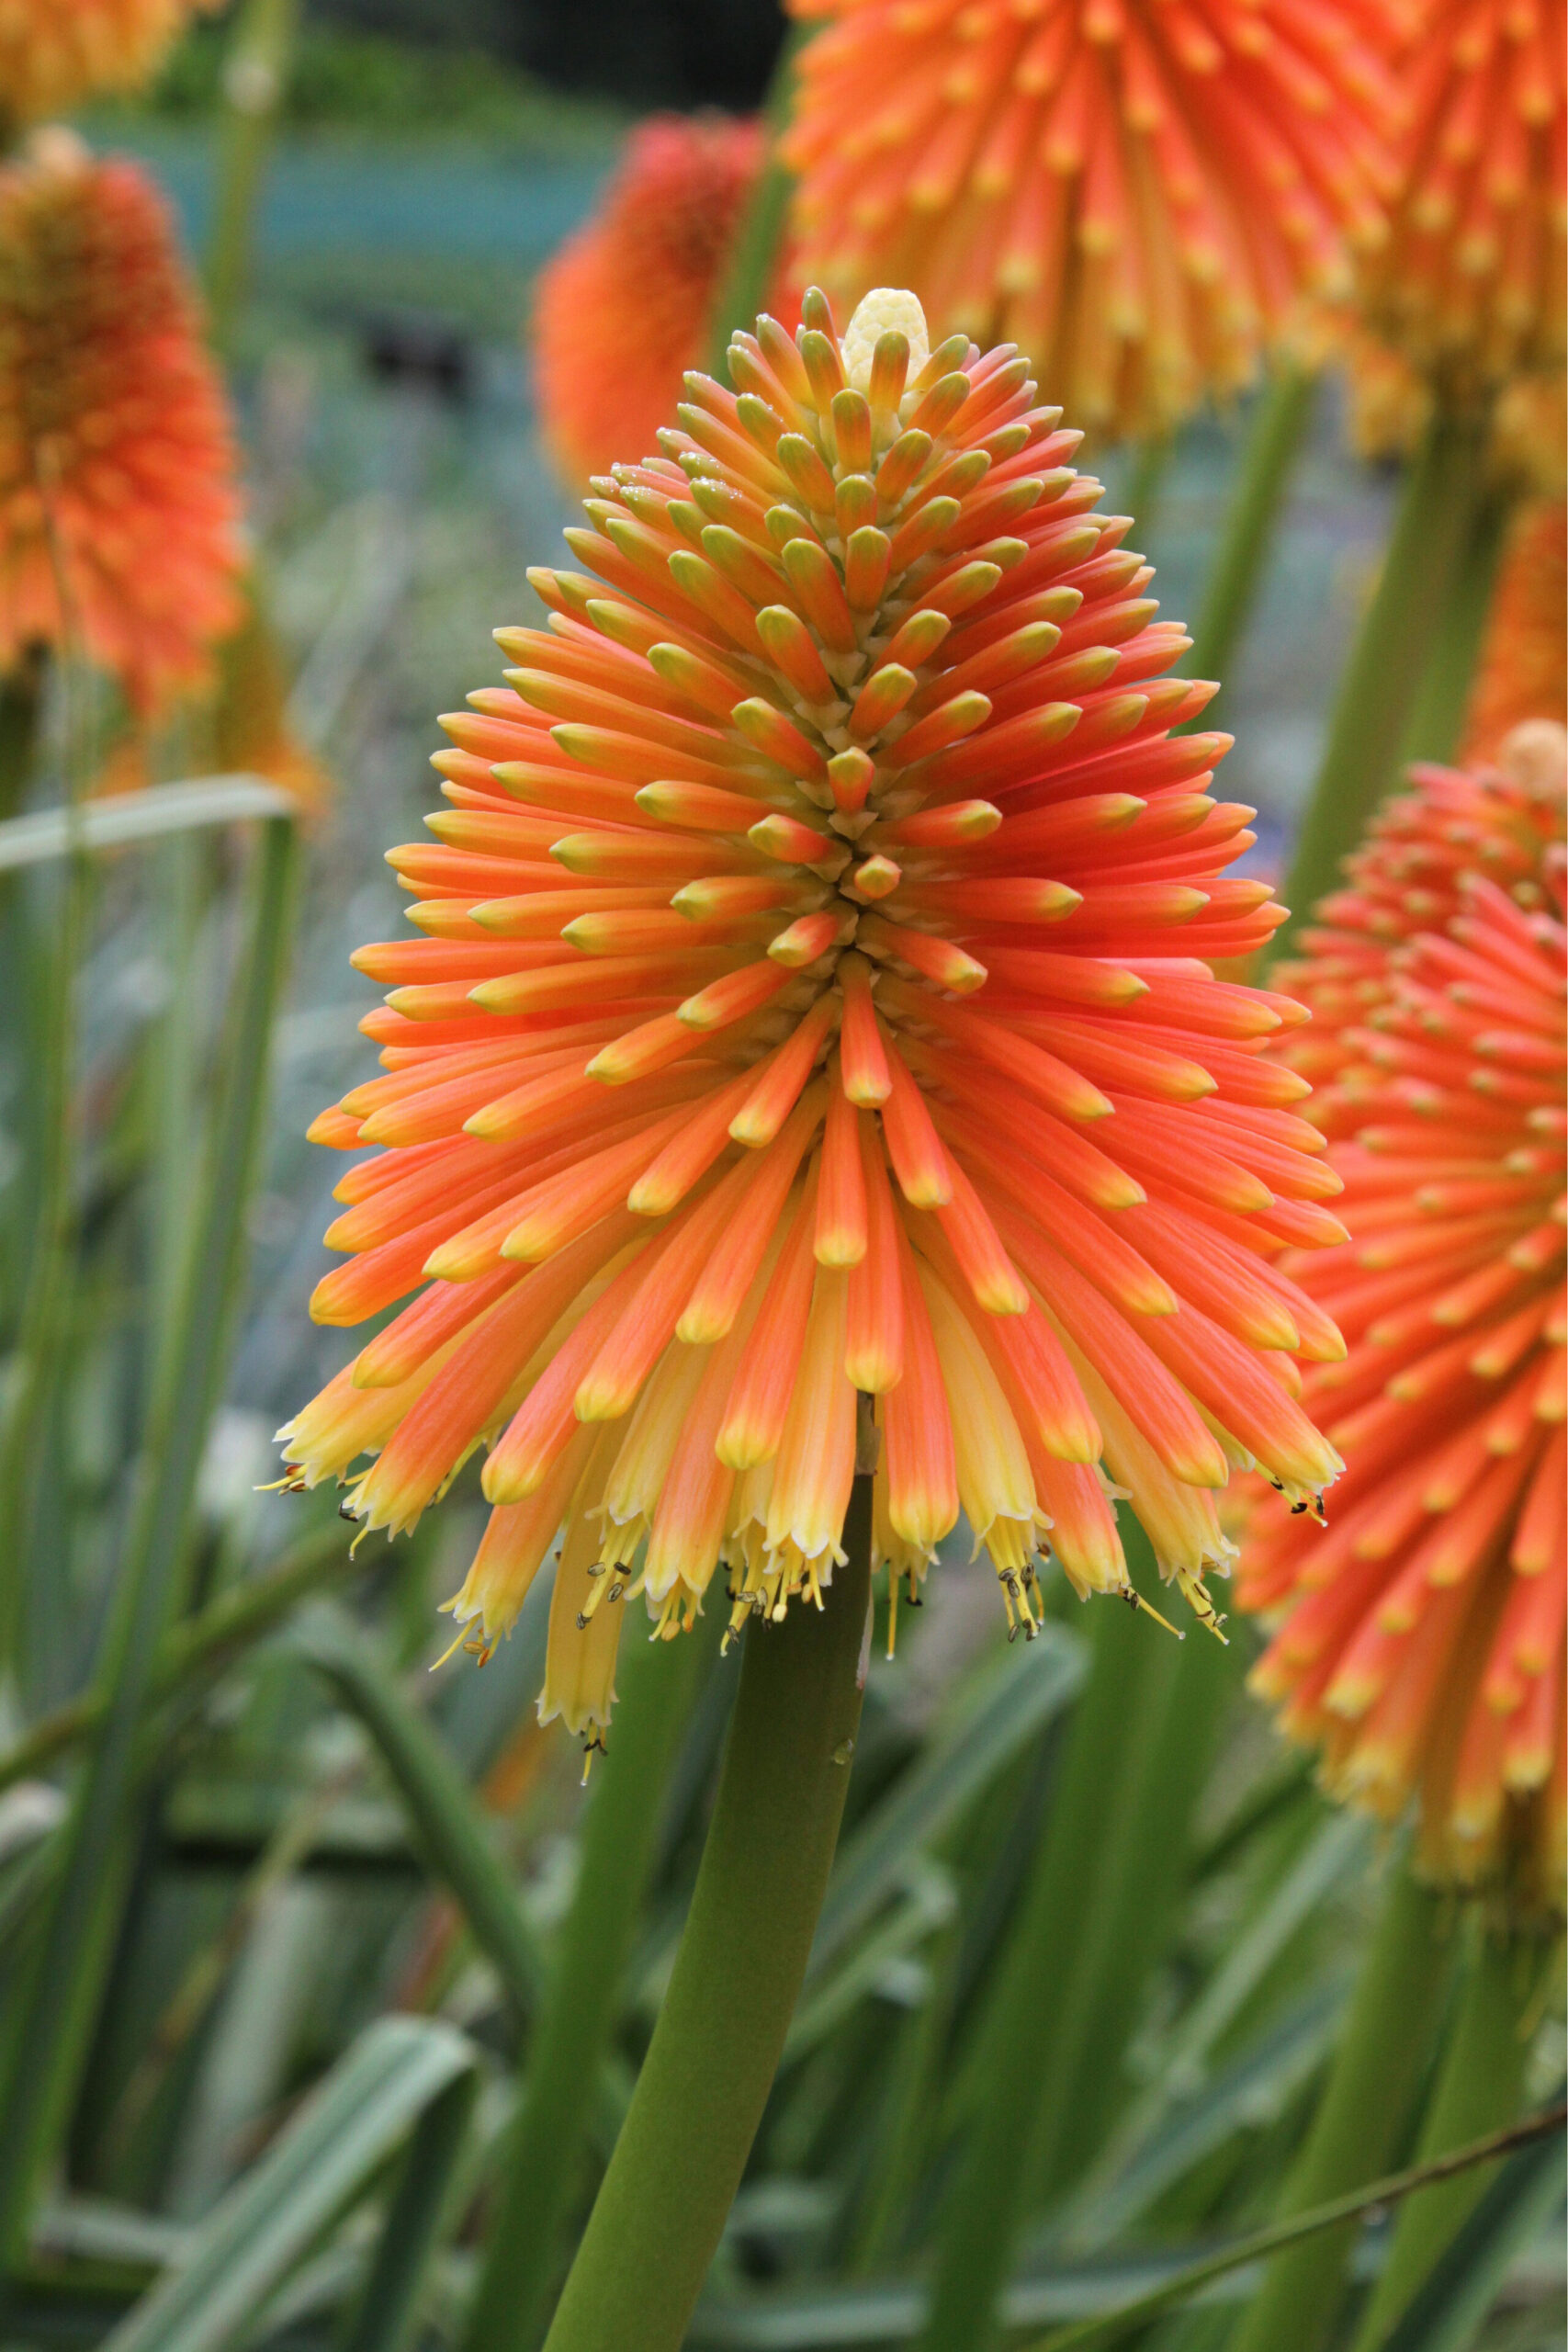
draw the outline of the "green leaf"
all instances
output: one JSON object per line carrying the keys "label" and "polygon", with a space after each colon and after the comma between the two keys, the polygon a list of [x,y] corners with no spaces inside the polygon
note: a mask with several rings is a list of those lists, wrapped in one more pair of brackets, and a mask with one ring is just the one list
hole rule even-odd
{"label": "green leaf", "polygon": [[[1025,2352],[1098,2352],[1215,2280],[1297,2244],[1359,2219],[1419,2189],[1516,2149],[1534,2156],[1536,2141],[1550,2141],[1552,2159],[1547,2181],[1554,2189],[1560,2169],[1562,2132],[1568,2110],[1560,2106],[1430,2162],[1367,2183],[1283,2221],[1258,2229],[1180,2268],[1164,2283],[1108,2313],[1036,2341]],[[1482,2260],[1495,2262],[1506,2239],[1498,2267],[1487,2268],[1483,2316],[1497,2279],[1528,2229],[1543,2216],[1546,2205],[1488,2198],[1472,2217],[1476,2246],[1484,2240],[1493,2252]],[[1468,2338],[1434,2336],[1397,2346],[1402,2352],[1459,2352]],[[1493,2239],[1480,2226],[1483,2211],[1490,2212]],[[1509,2222],[1498,2220],[1506,2206],[1514,2218]],[[1392,2341],[1384,2352],[1396,2352]]]}
{"label": "green leaf", "polygon": [[389,2202],[362,2298],[344,2346],[344,2352],[400,2352],[415,2321],[417,2299],[428,2262],[443,2230],[478,2088],[478,2075],[471,2070],[457,2076],[426,2109],[415,2128],[395,2194]]}
{"label": "green leaf", "polygon": [[1316,1987],[1185,2102],[1170,2102],[1150,2123],[1121,2143],[1116,2157],[1085,2185],[1053,2236],[1076,2246],[1105,2245],[1211,2154],[1223,2147],[1234,2133],[1272,2122],[1325,2055],[1344,2006],[1348,1983],[1343,1971],[1332,1982]]}
{"label": "green leaf", "polygon": [[14,2262],[22,2251],[37,2182],[59,2139],[86,2059],[99,1996],[110,1962],[133,1849],[125,1829],[140,1737],[162,1643],[181,1598],[197,1474],[243,1286],[247,1210],[258,1162],[272,1030],[290,939],[296,843],[292,822],[275,817],[265,826],[256,862],[249,943],[238,981],[219,1096],[185,1266],[179,1313],[161,1355],[98,1677],[104,1708],[97,1740],[63,1838],[65,1858],[25,1997],[13,2003],[0,2091],[8,2127],[0,2138],[0,2260]]}
{"label": "green leaf", "polygon": [[[305,1536],[272,1564],[228,1588],[203,1609],[174,1626],[161,1644],[148,1694],[156,1702],[187,1687],[204,1674],[216,1671],[250,1643],[266,1634],[299,1601],[327,1581],[351,1571],[348,1532],[337,1521]],[[0,1792],[40,1771],[95,1729],[103,1719],[108,1700],[101,1688],[80,1693],[39,1719],[0,1758]]]}
{"label": "green leaf", "polygon": [[299,1653],[330,1682],[342,1702],[359,1717],[379,1751],[431,1863],[462,1909],[476,1940],[488,1955],[523,2016],[536,2012],[547,1980],[546,1961],[478,1801],[431,1728],[378,1658],[367,1637],[336,1607],[322,1601],[303,1615],[292,1639]]}
{"label": "green leaf", "polygon": [[0,822],[0,872],[57,860],[77,850],[100,851],[199,828],[209,828],[245,820],[291,818],[298,805],[288,792],[256,775],[232,774],[173,783],[87,802],[73,814],[52,808]]}
{"label": "green leaf", "polygon": [[958,1905],[958,1892],[951,1872],[915,1851],[907,1856],[901,1868],[901,1901],[875,1927],[860,1936],[839,1966],[808,1982],[785,2039],[784,2062],[795,2061],[819,2043],[867,1993],[872,1992],[886,1971],[953,1918]]}
{"label": "green leaf", "polygon": [[1548,2220],[1562,2194],[1563,2151],[1560,2133],[1522,2148],[1509,2159],[1472,2211],[1382,2345],[1382,2352],[1468,2352],[1483,2324],[1512,2262]]}
{"label": "green leaf", "polygon": [[[462,2105],[450,2094],[477,2069],[477,2052],[465,2036],[443,2021],[399,2016],[381,2018],[367,2029],[310,2096],[259,2162],[220,2202],[194,2236],[186,2260],[142,2300],[104,2342],[103,2352],[217,2352],[247,2337],[265,2303],[308,2251],[367,2187],[417,2120],[434,2109],[436,2118],[423,2143],[425,2164],[445,2154],[449,2165]],[[382,2279],[387,2295],[377,2302],[400,2324],[409,2289],[396,2264],[376,2262],[371,2284]],[[396,2337],[371,2335],[357,2349],[394,2343]]]}
{"label": "green leaf", "polygon": [[807,1989],[846,1941],[897,1886],[912,1857],[927,1849],[953,1825],[975,1797],[1060,1713],[1079,1688],[1086,1668],[1083,1644],[1054,1626],[1047,1626],[1035,1643],[1010,1648],[960,1715],[904,1774],[847,1841],[838,1858],[815,1938],[807,1979]]}

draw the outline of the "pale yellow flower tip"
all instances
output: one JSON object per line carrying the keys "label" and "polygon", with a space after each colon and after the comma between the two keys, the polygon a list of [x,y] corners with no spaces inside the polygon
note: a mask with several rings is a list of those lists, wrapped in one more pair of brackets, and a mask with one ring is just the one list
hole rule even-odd
{"label": "pale yellow flower tip", "polygon": [[908,379],[912,381],[922,371],[930,356],[929,334],[923,308],[914,293],[906,288],[874,288],[864,296],[852,315],[840,345],[843,365],[849,384],[863,393],[869,392],[874,353],[879,337],[891,330],[904,334],[909,345]]}
{"label": "pale yellow flower tip", "polygon": [[1505,738],[1496,754],[1496,764],[1516,783],[1538,798],[1562,798],[1568,772],[1568,733],[1559,722],[1544,718],[1523,720],[1515,726]]}

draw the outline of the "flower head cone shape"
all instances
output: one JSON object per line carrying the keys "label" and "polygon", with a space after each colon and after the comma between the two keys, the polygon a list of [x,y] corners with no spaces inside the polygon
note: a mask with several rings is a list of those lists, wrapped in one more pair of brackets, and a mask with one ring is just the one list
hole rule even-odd
{"label": "flower head cone shape", "polygon": [[1358,301],[1366,323],[1431,380],[1445,408],[1464,408],[1526,371],[1561,372],[1564,359],[1565,88],[1563,0],[1425,0],[1412,16],[1397,74],[1407,103],[1387,239],[1361,259]]}
{"label": "flower head cone shape", "polygon": [[1344,278],[1346,250],[1376,243],[1393,104],[1384,69],[1391,10],[1385,0],[1324,0],[1306,9],[1271,0],[1201,0],[1178,8],[1126,0],[791,0],[798,17],[829,19],[801,53],[799,113],[784,152],[802,176],[796,210],[802,265],[834,290],[858,293],[881,277],[911,284],[940,330],[1011,335],[1032,353],[1047,388],[1082,424],[1109,435],[1167,432],[1208,394],[1226,395],[1247,382],[1304,290],[1327,290]]}
{"label": "flower head cone shape", "polygon": [[7,0],[0,14],[0,110],[15,123],[73,111],[85,98],[96,94],[134,89],[146,81],[189,17],[212,0]]}
{"label": "flower head cone shape", "polygon": [[233,447],[223,396],[200,337],[193,303],[163,202],[136,166],[92,159],[68,133],[40,133],[27,157],[0,170],[0,670],[34,646],[70,643],[117,678],[136,711],[153,709],[209,673],[209,648],[239,617],[240,542]]}
{"label": "flower head cone shape", "polygon": [[1513,519],[1467,719],[1465,758],[1472,763],[1496,759],[1506,739],[1522,724],[1538,718],[1568,725],[1568,510],[1560,498],[1526,505]]}
{"label": "flower head cone shape", "polygon": [[1243,1550],[1239,1599],[1247,1608],[1285,1616],[1254,1677],[1293,1736],[1322,1748],[1325,1782],[1337,1795],[1389,1817],[1418,1801],[1426,1867],[1451,1883],[1502,1882],[1523,1903],[1561,1906],[1564,1833],[1563,1624],[1568,1570],[1564,1554],[1564,931],[1562,926],[1564,736],[1541,721],[1507,744],[1502,771],[1416,770],[1414,791],[1393,801],[1291,975],[1315,1012],[1310,1064],[1325,1080],[1314,1106],[1346,1187],[1340,1208],[1355,1239],[1292,1271],[1347,1333],[1348,1358],[1308,1374],[1304,1397],[1348,1461],[1329,1532],[1308,1529],[1271,1497],[1260,1506]]}
{"label": "flower head cone shape", "polygon": [[634,130],[597,212],[543,267],[536,282],[531,321],[535,379],[544,438],[564,476],[576,486],[630,453],[648,453],[681,396],[683,373],[704,360],[718,283],[733,239],[762,164],[762,139],[757,123],[710,115],[655,117]]}
{"label": "flower head cone shape", "polygon": [[1338,1335],[1271,1262],[1280,1245],[1340,1238],[1317,1134],[1293,1113],[1305,1084],[1258,1049],[1299,1013],[1287,1000],[1213,981],[1204,959],[1256,947],[1281,919],[1265,887],[1224,876],[1253,813],[1206,790],[1228,738],[1173,732],[1213,691],[1166,674],[1188,641],[1145,594],[1151,574],[1067,460],[1076,444],[1011,349],[928,348],[914,298],[887,292],[863,302],[840,343],[818,293],[795,341],[766,316],[729,348],[734,392],[694,374],[660,457],[602,480],[569,541],[583,570],[534,573],[550,626],[497,632],[515,667],[450,718],[435,840],[390,851],[425,938],[367,947],[355,960],[392,991],[366,1023],[387,1068],[316,1123],[318,1140],[381,1153],[349,1168],[314,1314],[347,1325],[420,1292],[283,1434],[295,1482],[351,1478],[351,1510],[372,1528],[406,1529],[480,1443],[492,1518],[453,1611],[482,1656],[508,1627],[563,1521],[544,1710],[596,1729],[608,1713],[620,1600],[641,1589],[663,1632],[691,1620],[722,1562],[738,1623],[831,1584],[857,1461],[857,1395],[875,1401],[874,1560],[912,1595],[961,1511],[997,1567],[1010,1620],[1032,1629],[1037,1557],[1048,1546],[1077,1590],[1131,1594],[1103,1465],[1141,1513],[1165,1572],[1211,1621],[1203,1577],[1231,1557],[1214,1507],[1233,1464],[1258,1462],[1310,1506],[1340,1464],[1299,1408],[1294,1356],[1336,1357]]}

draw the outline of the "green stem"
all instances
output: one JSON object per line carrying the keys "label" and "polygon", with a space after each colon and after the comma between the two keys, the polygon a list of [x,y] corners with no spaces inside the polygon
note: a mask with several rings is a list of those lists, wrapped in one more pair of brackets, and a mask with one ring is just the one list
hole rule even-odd
{"label": "green stem", "polygon": [[220,177],[206,272],[210,333],[220,350],[230,348],[251,273],[256,201],[287,85],[300,11],[300,0],[248,0],[235,28],[224,68],[223,85],[227,110]]}
{"label": "green stem", "polygon": [[1072,2324],[1022,2347],[1022,2352],[1101,2352],[1197,2293],[1205,2285],[1283,2248],[1296,2246],[1324,2232],[1354,2225],[1369,2214],[1430,2186],[1507,2157],[1518,2181],[1539,2171],[1542,2159],[1554,2169],[1562,2163],[1555,2149],[1544,2149],[1544,2142],[1561,2137],[1568,2111],[1561,2104],[1434,2161],[1367,2181],[1312,2209],[1235,2239],[1111,2312]]}
{"label": "green stem", "polygon": [[1132,515],[1140,532],[1146,532],[1158,502],[1174,454],[1174,440],[1169,433],[1146,436],[1137,447],[1125,491],[1117,492],[1126,512]]}
{"label": "green stem", "polygon": [[125,1824],[139,1732],[154,1685],[165,1628],[177,1611],[199,1460],[220,1379],[243,1274],[246,1212],[259,1152],[268,1046],[288,939],[294,860],[294,829],[288,819],[268,821],[259,858],[248,960],[225,1060],[229,1079],[220,1103],[186,1266],[179,1334],[166,1359],[149,1416],[146,1442],[135,1476],[125,1544],[97,1678],[105,1701],[99,1733],[63,1835],[65,1859],[25,1996],[15,2001],[0,2086],[6,2129],[0,2136],[0,2263],[12,2272],[23,2253],[36,2187],[58,2140],[80,2080],[128,1882],[133,1843]]}
{"label": "green stem", "polygon": [[633,1939],[674,1758],[709,1650],[697,1634],[669,1644],[655,1641],[634,1620],[624,1628],[616,1714],[609,1753],[596,1770],[585,1813],[578,1881],[529,2055],[525,2092],[502,2156],[501,2189],[465,2338],[466,2352],[505,2352],[537,2343],[547,2296],[558,2274],[563,2222],[574,2194],[601,2064],[614,2027],[616,1999]]}
{"label": "green stem", "polygon": [[[1043,2201],[1079,2167],[1102,2130],[1121,2086],[1120,2063],[1185,1863],[1189,1819],[1206,1770],[1229,1659],[1206,1635],[1201,1651],[1177,1642],[1145,1617],[1100,1600],[1090,1604],[1091,1669],[1073,1725],[1045,1835],[978,2025],[964,2075],[974,2089],[964,2103],[966,2133],[942,2212],[924,2352],[979,2352],[995,2338],[997,2303],[1027,2200]],[[1158,1580],[1146,1538],[1130,1515],[1122,1523],[1136,1581]]]}
{"label": "green stem", "polygon": [[1283,366],[1273,375],[1253,408],[1240,475],[1211,562],[1190,662],[1194,676],[1224,679],[1250,616],[1258,587],[1272,546],[1298,458],[1311,427],[1319,379],[1313,372]]}
{"label": "green stem", "polygon": [[[1428,2163],[1516,2120],[1522,2107],[1527,2039],[1520,2018],[1539,1979],[1541,1953],[1526,1939],[1488,1935],[1477,1920],[1454,2018],[1416,2152],[1416,2163]],[[1401,2211],[1387,2262],[1354,2342],[1354,2352],[1376,2352],[1487,2185],[1482,2174],[1467,2172],[1410,2198]]]}
{"label": "green stem", "polygon": [[1462,556],[1439,617],[1419,690],[1402,744],[1400,765],[1415,760],[1446,762],[1453,758],[1461,743],[1471,694],[1492,606],[1493,593],[1513,509],[1512,498],[1494,491],[1477,500]]}
{"label": "green stem", "polygon": [[20,1567],[28,1552],[42,1430],[70,1318],[75,1208],[72,1149],[77,985],[86,935],[92,876],[89,862],[78,844],[68,855],[48,927],[16,893],[23,922],[22,953],[38,1026],[36,1068],[38,1142],[35,1207],[27,1242],[27,1270],[0,1425],[0,1560],[9,1565],[0,1582],[0,1691],[13,1690],[20,1678],[24,1579]]}
{"label": "green stem", "polygon": [[[1449,1974],[1450,1947],[1439,1931],[1440,1900],[1397,1865],[1391,1875],[1328,2075],[1306,2139],[1284,2188],[1278,2219],[1286,2219],[1328,2200],[1389,2163],[1404,2134],[1427,2061]],[[1323,2342],[1340,2302],[1354,2229],[1348,2222],[1277,2256],[1238,2327],[1230,2352],[1314,2352]]]}
{"label": "green stem", "polygon": [[837,1840],[863,1698],[859,1666],[868,1621],[871,1479],[857,1477],[843,1535],[848,1563],[837,1571],[821,1613],[796,1602],[781,1626],[754,1621],[745,1637],[739,1685],[712,1821],[679,1955],[631,2104],[546,2342],[549,2352],[678,2352],[766,2104],[803,1978]]}
{"label": "green stem", "polygon": [[1439,627],[1466,553],[1480,490],[1483,432],[1479,423],[1439,416],[1432,424],[1407,475],[1381,577],[1341,680],[1323,760],[1282,895],[1293,920],[1274,936],[1274,954],[1338,879],[1342,857],[1359,842],[1376,807],[1396,775],[1399,754]]}
{"label": "green stem", "polygon": [[773,292],[785,234],[795,178],[780,154],[780,141],[792,116],[795,90],[795,62],[807,30],[795,23],[785,37],[761,112],[764,160],[734,237],[715,297],[710,323],[706,368],[719,382],[728,381],[727,354],[731,335],[739,329],[749,329]]}

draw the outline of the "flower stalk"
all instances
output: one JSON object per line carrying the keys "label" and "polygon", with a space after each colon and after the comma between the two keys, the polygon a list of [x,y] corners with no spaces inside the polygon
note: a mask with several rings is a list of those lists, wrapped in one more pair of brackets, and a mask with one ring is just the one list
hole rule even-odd
{"label": "flower stalk", "polygon": [[[1303,2148],[1287,2182],[1276,2219],[1283,2221],[1333,2198],[1391,2163],[1398,2150],[1428,2057],[1449,1977],[1451,1947],[1441,1932],[1441,1899],[1396,1864],[1390,1876],[1328,2075]],[[1277,2254],[1238,2326],[1230,2352],[1314,2352],[1324,2342],[1341,2298],[1355,2224],[1349,2222]]]}
{"label": "flower stalk", "polygon": [[721,383],[728,381],[728,349],[736,327],[748,325],[766,309],[773,289],[784,248],[795,184],[794,174],[783,155],[780,145],[791,119],[795,96],[795,61],[807,34],[803,26],[793,24],[781,49],[761,112],[764,160],[737,229],[726,266],[720,277],[710,321],[706,368]]}
{"label": "flower stalk", "polygon": [[616,1998],[631,1946],[672,1768],[710,1648],[698,1639],[666,1645],[642,1629],[623,1654],[613,1750],[598,1764],[588,1798],[576,1890],[528,2056],[524,2096],[505,2148],[501,2190],[465,2339],[466,2352],[501,2352],[538,2341],[547,2294],[560,2262],[563,2224],[573,2196],[599,2069],[615,2021]]}
{"label": "flower stalk", "polygon": [[[1229,1678],[1230,1655],[1219,1643],[1180,1645],[1137,1612],[1100,1609],[1091,1618],[1092,1667],[1074,1724],[1050,1821],[977,2033],[971,2080],[985,2090],[970,2103],[966,2134],[944,2203],[923,2352],[980,2352],[994,2340],[995,2312],[1020,2219],[1027,2207],[1050,2202],[1091,2154],[1116,2091],[1120,2061],[1179,1881],[1189,1819],[1202,1781]],[[1156,1574],[1146,1538],[1123,1520],[1129,1560],[1145,1585]]]}
{"label": "flower stalk", "polygon": [[228,115],[220,183],[206,273],[210,328],[214,343],[221,352],[230,348],[251,273],[256,201],[286,91],[299,22],[300,0],[250,0],[237,24],[222,75]]}
{"label": "flower stalk", "polygon": [[838,1838],[863,1696],[863,1662],[869,1606],[872,1483],[863,1454],[843,1532],[847,1562],[838,1569],[821,1611],[797,1604],[779,1624],[752,1623],[745,1637],[739,1691],[714,1814],[682,1946],[629,2110],[547,2339],[547,2352],[678,2352],[763,2112],[801,1984]]}
{"label": "flower stalk", "polygon": [[1194,675],[1225,678],[1246,630],[1315,408],[1318,379],[1314,371],[1286,365],[1276,369],[1253,407],[1239,475],[1213,557],[1194,637],[1191,661]]}
{"label": "flower stalk", "polygon": [[[1541,1949],[1530,1936],[1490,1933],[1477,1918],[1450,2033],[1415,2156],[1423,2166],[1492,2132],[1500,2132],[1516,2120],[1523,2108],[1525,2059],[1529,2042],[1526,2017],[1540,1975]],[[1400,2209],[1387,2263],[1366,2309],[1352,2352],[1376,2352],[1488,2185],[1491,2175],[1479,2169],[1452,2177],[1413,2196]]]}
{"label": "flower stalk", "polygon": [[1380,580],[1341,681],[1325,754],[1282,895],[1293,919],[1271,943],[1277,955],[1296,926],[1337,878],[1341,859],[1358,842],[1393,775],[1434,639],[1463,565],[1478,499],[1483,452],[1480,424],[1438,414],[1409,469]]}

